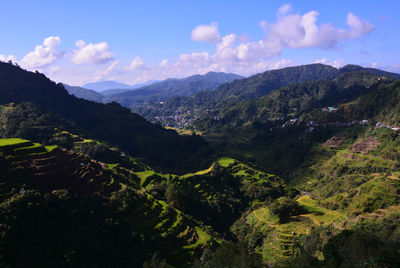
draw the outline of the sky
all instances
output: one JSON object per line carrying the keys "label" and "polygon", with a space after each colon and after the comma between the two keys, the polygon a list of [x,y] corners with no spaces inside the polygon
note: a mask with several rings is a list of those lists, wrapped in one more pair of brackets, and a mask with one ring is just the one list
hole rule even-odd
{"label": "sky", "polygon": [[246,76],[282,67],[314,63],[324,63],[338,68],[347,64],[356,64],[400,73],[400,0],[377,1],[367,0],[326,1],[300,0],[285,1],[271,0],[192,0],[188,1],[164,0],[128,1],[76,0],[61,1],[35,0],[2,0],[0,22],[0,60],[17,62],[23,69],[42,72],[55,81],[75,85],[83,85],[89,82],[113,80],[133,85],[147,81],[201,74],[211,71],[231,72]]}

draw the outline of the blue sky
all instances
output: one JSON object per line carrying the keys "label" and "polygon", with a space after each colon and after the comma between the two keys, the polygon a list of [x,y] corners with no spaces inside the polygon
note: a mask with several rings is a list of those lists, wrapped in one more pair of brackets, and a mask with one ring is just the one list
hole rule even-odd
{"label": "blue sky", "polygon": [[274,0],[230,1],[221,0],[161,1],[150,0],[144,1],[91,1],[3,0],[1,4],[0,29],[0,60],[15,60],[24,68],[43,72],[55,81],[79,85],[89,82],[105,80],[115,80],[132,84],[171,77],[181,77],[209,71],[223,71],[249,75],[271,69],[294,65],[321,62],[339,67],[349,63],[375,67],[400,73],[400,17],[398,13],[400,6],[399,1],[278,1]]}

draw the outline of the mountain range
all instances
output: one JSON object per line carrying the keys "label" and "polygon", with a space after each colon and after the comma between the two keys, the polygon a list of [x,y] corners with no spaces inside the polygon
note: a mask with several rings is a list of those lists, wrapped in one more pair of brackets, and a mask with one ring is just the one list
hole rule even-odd
{"label": "mountain range", "polygon": [[115,101],[126,107],[133,109],[139,106],[150,103],[159,102],[163,102],[174,96],[189,96],[199,91],[209,91],[214,89],[219,85],[231,82],[237,79],[244,78],[238,75],[212,72],[209,72],[204,75],[195,75],[180,79],[169,79],[136,89],[135,91],[130,91],[110,96],[105,100],[110,101]]}
{"label": "mountain range", "polygon": [[198,119],[205,118],[210,118],[211,115],[220,118],[220,114],[241,102],[248,101],[269,95],[273,91],[292,84],[296,84],[308,81],[325,80],[331,80],[346,73],[354,72],[363,70],[369,73],[379,76],[387,76],[399,79],[400,74],[386,72],[381,70],[353,65],[348,65],[338,69],[331,66],[320,64],[312,64],[300,66],[290,67],[266,72],[218,86],[215,90],[209,91],[201,91],[189,96],[176,96],[169,99],[161,105],[156,103],[134,110],[149,120],[159,121],[163,124],[179,127],[187,125],[187,122],[193,122]]}
{"label": "mountain range", "polygon": [[115,102],[104,104],[85,100],[69,94],[66,89],[78,96],[80,89],[54,83],[43,74],[26,71],[9,63],[0,63],[0,248],[0,266],[11,267],[111,267],[329,267],[400,267],[400,261],[400,75],[376,69],[350,65],[338,69],[320,63],[269,71],[246,78],[213,73],[181,79],[168,79],[148,86],[136,96],[134,91],[122,94],[120,101],[150,119],[168,126],[150,123],[137,114]]}
{"label": "mountain range", "polygon": [[102,82],[97,82],[87,83],[83,85],[83,88],[85,88],[93,90],[100,92],[105,91],[111,89],[133,89],[134,87],[130,85],[114,81],[100,81]]}
{"label": "mountain range", "polygon": [[174,96],[189,96],[201,90],[211,90],[224,83],[228,83],[234,80],[244,78],[238,75],[221,73],[210,72],[204,75],[195,75],[180,79],[169,79],[162,81],[151,81],[133,86],[126,85],[112,81],[107,81],[87,84],[82,87],[71,86],[64,84],[69,93],[81,98],[93,101],[106,103],[114,101],[133,110],[138,106],[149,103],[156,102],[162,102]]}

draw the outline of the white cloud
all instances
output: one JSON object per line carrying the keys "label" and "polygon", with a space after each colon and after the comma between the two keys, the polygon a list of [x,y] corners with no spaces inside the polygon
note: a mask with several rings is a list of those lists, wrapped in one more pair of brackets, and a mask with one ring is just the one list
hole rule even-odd
{"label": "white cloud", "polygon": [[277,14],[279,15],[277,16],[283,15],[288,13],[292,10],[292,6],[290,4],[286,4],[282,6],[278,9]]}
{"label": "white cloud", "polygon": [[[360,38],[374,30],[374,26],[351,13],[347,14],[346,27],[341,28],[328,23],[322,24],[317,21],[319,13],[313,10],[303,14],[293,13],[291,5],[287,4],[281,7],[277,12],[276,21],[269,22],[263,21],[259,23],[265,34],[261,40],[252,40],[245,35],[228,34],[221,36],[218,29],[218,24],[214,22],[208,25],[199,25],[190,33],[193,41],[211,42],[215,43],[215,52],[200,51],[182,54],[176,58],[165,59],[154,65],[147,65],[141,57],[135,57],[128,66],[120,66],[116,60],[105,68],[97,65],[83,65],[79,67],[71,66],[68,70],[71,80],[78,81],[72,84],[81,84],[86,82],[107,79],[116,80],[132,84],[144,82],[148,80],[160,80],[172,77],[183,77],[199,73],[204,73],[211,71],[233,72],[243,75],[250,75],[268,70],[292,66],[296,63],[288,59],[283,59],[279,56],[285,48],[301,49],[308,48],[315,48],[332,49],[342,42],[347,40]],[[81,40],[76,43],[77,49],[73,51],[71,61],[76,64],[85,63],[101,63],[111,60],[113,56],[106,42],[95,44],[87,44]],[[343,66],[345,62],[341,59],[331,61],[325,58],[315,61],[331,65],[338,68]],[[68,81],[64,73],[56,72],[60,81]]]}
{"label": "white cloud", "polygon": [[5,62],[7,62],[11,60],[12,62],[16,62],[17,61],[15,56],[11,55],[6,55],[0,54],[0,61]]}
{"label": "white cloud", "polygon": [[314,63],[319,63],[327,65],[330,65],[336,68],[340,68],[344,66],[345,65],[345,61],[343,59],[337,60],[332,61],[334,62],[329,61],[327,58],[324,58],[314,61]]}
{"label": "white cloud", "polygon": [[349,13],[347,17],[347,19],[346,24],[351,27],[351,30],[349,36],[351,38],[356,38],[360,37],[365,34],[368,33],[372,32],[375,28],[373,25],[366,21],[361,21],[359,17],[355,16],[353,13]]}
{"label": "white cloud", "polygon": [[373,68],[377,68],[379,64],[377,62],[373,62],[372,64],[371,62],[371,67]]}
{"label": "white cloud", "polygon": [[129,67],[128,68],[128,69],[135,70],[142,69],[146,68],[146,67],[142,58],[138,56],[134,58],[131,63]]}
{"label": "white cloud", "polygon": [[[267,70],[286,67],[294,64],[291,60],[278,58],[286,47],[298,49],[317,47],[325,49],[332,49],[339,43],[346,40],[358,38],[374,30],[374,28],[369,22],[363,21],[352,13],[347,14],[347,22],[348,28],[338,28],[331,24],[317,24],[317,18],[320,14],[316,11],[311,11],[304,14],[293,14],[291,5],[288,4],[281,7],[277,13],[277,21],[270,23],[263,21],[259,23],[265,32],[265,37],[258,41],[246,41],[234,34],[228,34],[222,37],[218,33],[218,24],[205,25],[201,25],[195,28],[192,32],[192,40],[199,41],[217,42],[215,51],[214,53],[204,52],[197,52],[180,55],[175,61],[164,61],[158,67],[157,72],[162,73],[171,73],[165,69],[173,69],[176,76],[186,74],[201,73],[209,71],[216,71],[233,72],[245,75],[248,75]],[[322,59],[316,62],[328,64],[338,68],[344,66],[344,60],[341,59],[330,62],[326,59]]]}
{"label": "white cloud", "polygon": [[109,61],[113,59],[113,55],[110,51],[109,46],[106,42],[104,42],[93,44],[91,43],[87,44],[82,40],[78,40],[75,44],[79,49],[73,50],[72,55],[71,62],[75,64],[79,64],[90,63],[95,64],[104,63]]}
{"label": "white cloud", "polygon": [[162,67],[167,65],[168,63],[168,59],[163,59],[159,65],[160,66]]}
{"label": "white cloud", "polygon": [[219,41],[220,40],[220,36],[218,28],[218,23],[214,22],[213,22],[209,25],[199,25],[195,28],[192,31],[191,36],[191,40],[195,41],[204,42],[215,43]]}
{"label": "white cloud", "polygon": [[315,11],[311,11],[302,15],[298,14],[285,14],[278,17],[278,21],[276,23],[267,25],[265,22],[260,25],[267,31],[267,35],[265,39],[267,42],[279,45],[281,50],[285,47],[298,48],[302,48],[319,47],[329,49],[335,47],[338,43],[346,40],[358,38],[373,31],[374,30],[374,26],[368,22],[359,20],[361,19],[352,13],[348,13],[346,23],[349,27],[349,29],[337,28],[331,24],[317,24],[317,17],[319,16],[319,12]]}
{"label": "white cloud", "polygon": [[119,61],[117,60],[113,62],[106,68],[106,69],[103,74],[104,75],[109,75],[115,68],[118,65]]}
{"label": "white cloud", "polygon": [[64,53],[56,53],[56,48],[61,42],[60,37],[56,36],[51,36],[44,39],[43,45],[39,45],[35,47],[35,50],[27,54],[20,62],[23,67],[28,69],[41,68],[45,67],[55,62],[57,58],[61,57]]}

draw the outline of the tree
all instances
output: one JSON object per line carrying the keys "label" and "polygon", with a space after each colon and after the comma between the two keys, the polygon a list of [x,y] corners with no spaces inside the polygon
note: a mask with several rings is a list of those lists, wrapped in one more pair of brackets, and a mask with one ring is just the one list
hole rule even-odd
{"label": "tree", "polygon": [[299,205],[298,202],[293,200],[286,197],[282,197],[275,200],[275,201],[270,204],[270,212],[275,215],[279,217],[280,222],[284,222],[289,218],[294,215],[298,215],[300,213],[304,211],[304,208]]}

